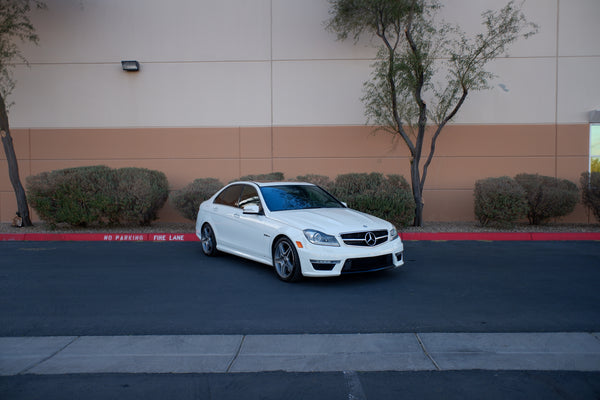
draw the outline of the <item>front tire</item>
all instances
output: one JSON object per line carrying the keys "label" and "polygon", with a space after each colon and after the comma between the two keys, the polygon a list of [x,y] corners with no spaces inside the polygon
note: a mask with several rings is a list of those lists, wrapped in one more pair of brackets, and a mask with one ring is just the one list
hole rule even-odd
{"label": "front tire", "polygon": [[273,264],[278,277],[280,279],[286,282],[295,282],[301,279],[302,276],[299,257],[297,252],[294,246],[290,240],[286,238],[280,238],[275,244],[273,252]]}
{"label": "front tire", "polygon": [[207,223],[202,226],[201,233],[201,238],[202,250],[204,254],[210,257],[217,255],[218,252],[216,246],[217,244],[213,229],[208,223]]}

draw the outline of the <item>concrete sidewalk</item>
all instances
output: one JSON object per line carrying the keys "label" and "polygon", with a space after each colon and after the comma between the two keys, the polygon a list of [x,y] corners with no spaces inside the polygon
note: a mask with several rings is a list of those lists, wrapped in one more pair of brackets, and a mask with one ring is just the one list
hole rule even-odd
{"label": "concrete sidewalk", "polygon": [[279,371],[300,372],[345,371],[416,371],[439,370],[551,370],[600,371],[600,333],[402,333],[398,334],[254,335],[134,336],[40,337],[0,337],[0,375],[98,373],[222,373]]}

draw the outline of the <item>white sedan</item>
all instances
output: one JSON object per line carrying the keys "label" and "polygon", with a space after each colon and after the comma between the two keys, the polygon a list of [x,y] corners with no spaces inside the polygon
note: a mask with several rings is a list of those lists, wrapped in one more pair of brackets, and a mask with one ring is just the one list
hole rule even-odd
{"label": "white sedan", "polygon": [[318,186],[309,183],[287,182],[260,183],[254,182],[235,182],[226,186],[200,205],[196,223],[196,234],[201,241],[203,253],[211,257],[221,251],[273,266],[279,278],[285,281],[298,281],[302,276],[315,277],[337,276],[341,274],[391,269],[403,265],[403,244],[395,227],[390,223],[370,215],[351,209]]}

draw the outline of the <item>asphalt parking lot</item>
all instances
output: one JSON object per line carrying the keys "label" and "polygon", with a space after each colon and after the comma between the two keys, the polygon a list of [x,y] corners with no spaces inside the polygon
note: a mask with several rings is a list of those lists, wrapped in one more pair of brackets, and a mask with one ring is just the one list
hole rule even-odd
{"label": "asphalt parking lot", "polygon": [[[362,398],[392,398],[399,393],[411,393],[421,398],[436,398],[443,392],[447,398],[481,397],[494,398],[596,398],[600,392],[600,317],[598,288],[600,245],[596,242],[406,242],[406,267],[394,271],[321,280],[308,279],[297,284],[281,283],[268,267],[225,255],[212,260],[203,256],[197,243],[4,242],[0,264],[0,370],[0,398],[29,398],[51,387],[68,387],[68,392],[50,389],[48,398],[76,398],[93,387],[106,396],[159,398],[160,390],[151,390],[159,381],[181,398],[206,398],[205,393],[219,393],[221,398],[243,394],[248,398]],[[204,364],[219,353],[213,344],[206,355],[197,342],[212,337],[232,341],[232,348],[223,353],[224,370],[206,370],[182,366]],[[50,337],[57,341],[56,348],[39,346]],[[22,362],[12,372],[7,369],[17,361]],[[262,388],[251,383],[263,382]]]}
{"label": "asphalt parking lot", "polygon": [[204,258],[197,243],[18,242],[0,242],[3,256],[0,260],[0,336],[170,335],[193,334],[313,334],[451,332],[600,332],[600,268],[600,244],[596,242],[406,242],[406,265],[401,270],[328,279],[310,279],[291,285],[279,281],[269,267],[230,256]]}

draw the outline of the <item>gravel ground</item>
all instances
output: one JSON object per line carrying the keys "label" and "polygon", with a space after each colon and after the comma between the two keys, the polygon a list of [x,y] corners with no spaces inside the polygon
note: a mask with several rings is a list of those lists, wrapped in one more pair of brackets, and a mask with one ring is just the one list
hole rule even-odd
{"label": "gravel ground", "polygon": [[[425,222],[423,227],[406,227],[399,230],[406,232],[600,232],[600,224],[579,224],[555,222],[539,226],[532,226],[525,223],[520,223],[509,229],[482,227],[475,221],[459,221],[457,222]],[[103,226],[79,228],[66,225],[60,225],[54,229],[42,222],[37,222],[33,227],[19,228],[12,227],[10,223],[0,223],[0,233],[96,233],[100,232],[115,233],[195,233],[195,224],[191,222],[187,223],[176,223],[156,222],[147,227],[135,226]]]}
{"label": "gravel ground", "polygon": [[462,220],[457,222],[425,222],[423,227],[409,227],[401,229],[401,231],[408,232],[600,232],[600,224],[588,224],[562,223],[558,222],[535,226],[527,223],[517,223],[514,227],[508,228],[482,227],[478,222],[472,221],[466,222]]}

